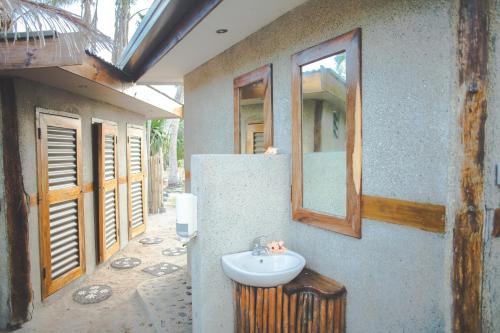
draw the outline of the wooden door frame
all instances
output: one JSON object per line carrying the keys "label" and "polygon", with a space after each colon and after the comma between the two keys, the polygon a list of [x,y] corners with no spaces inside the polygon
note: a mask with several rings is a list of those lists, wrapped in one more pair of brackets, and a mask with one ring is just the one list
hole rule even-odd
{"label": "wooden door frame", "polygon": [[[77,115],[69,113],[50,110],[36,107],[37,149],[38,203],[40,250],[40,260],[42,291],[42,299],[46,298],[84,274],[86,270],[85,241],[84,228],[83,176],[81,118]],[[49,205],[70,200],[76,200],[78,205],[79,254],[80,265],[74,268],[62,276],[52,280],[51,277],[51,265],[50,240],[44,231],[47,227],[50,232]],[[47,120],[50,120],[51,125],[76,129],[77,169],[77,186],[69,190],[65,189],[54,190],[49,194],[48,181],[48,166],[46,141],[41,139],[47,137]]]}

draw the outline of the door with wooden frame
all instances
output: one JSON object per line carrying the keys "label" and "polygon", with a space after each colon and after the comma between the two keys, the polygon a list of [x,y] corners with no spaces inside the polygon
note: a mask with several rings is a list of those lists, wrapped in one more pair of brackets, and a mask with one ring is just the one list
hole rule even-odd
{"label": "door with wooden frame", "polygon": [[116,125],[104,123],[98,123],[97,125],[98,167],[98,194],[99,234],[99,262],[105,261],[120,249],[120,231],[119,212],[118,165],[117,150],[118,130]]}
{"label": "door with wooden frame", "polygon": [[146,201],[145,172],[144,130],[141,126],[128,125],[127,130],[127,167],[128,189],[128,210],[129,240],[146,231],[147,220]]}
{"label": "door with wooden frame", "polygon": [[42,279],[42,298],[46,298],[72,281],[84,274],[85,267],[83,203],[81,128],[81,120],[78,116],[41,109],[37,109],[37,157],[39,212],[39,226]]}

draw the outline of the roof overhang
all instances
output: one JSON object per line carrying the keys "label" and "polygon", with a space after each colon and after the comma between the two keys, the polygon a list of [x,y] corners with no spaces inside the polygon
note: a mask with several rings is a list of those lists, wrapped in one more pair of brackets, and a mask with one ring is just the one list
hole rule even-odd
{"label": "roof overhang", "polygon": [[[23,78],[84,96],[91,99],[111,104],[126,110],[143,115],[148,119],[158,119],[182,117],[182,106],[174,102],[162,93],[143,85],[135,85],[123,72],[109,64],[93,56],[82,54],[79,59],[80,63],[76,65],[74,59],[62,61],[63,64],[70,63],[61,67],[60,59],[46,58],[45,55],[54,55],[45,48],[38,49],[36,55],[44,55],[44,57],[36,57],[36,61],[30,63],[14,62],[9,57],[9,67],[5,66],[0,72],[0,76],[6,76]],[[17,60],[25,57],[26,44],[20,44],[14,47],[20,49],[16,54],[15,49],[10,50]]]}
{"label": "roof overhang", "polygon": [[[307,0],[232,0],[228,1],[216,0],[176,0],[164,1],[156,0],[117,65],[134,79],[143,84],[169,84],[182,82],[184,75],[201,65],[302,3]],[[220,34],[216,33],[216,29],[227,29],[228,33]]]}

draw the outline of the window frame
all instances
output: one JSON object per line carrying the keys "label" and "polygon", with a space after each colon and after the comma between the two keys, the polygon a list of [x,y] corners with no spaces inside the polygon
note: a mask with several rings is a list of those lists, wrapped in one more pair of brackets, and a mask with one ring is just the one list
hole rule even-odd
{"label": "window frame", "polygon": [[265,86],[263,110],[264,126],[264,143],[265,149],[273,145],[273,118],[272,103],[273,105],[272,96],[272,64],[267,64],[252,71],[239,76],[233,80],[234,112],[234,154],[241,154],[240,121],[240,88],[241,88],[255,82],[262,81]]}
{"label": "window frame", "polygon": [[[361,147],[362,143],[361,112],[361,29],[357,28],[349,32],[299,52],[292,56],[292,87],[291,91],[292,105],[292,219],[300,222],[361,239]],[[302,76],[300,67],[334,55],[346,51],[347,94],[346,99],[347,133],[346,140],[346,216],[342,217],[303,208],[302,131]]]}

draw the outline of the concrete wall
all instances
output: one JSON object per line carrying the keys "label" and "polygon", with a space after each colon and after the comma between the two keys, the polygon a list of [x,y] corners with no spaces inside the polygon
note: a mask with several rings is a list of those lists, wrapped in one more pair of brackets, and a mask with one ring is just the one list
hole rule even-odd
{"label": "concrete wall", "polygon": [[[37,194],[37,178],[36,167],[37,163],[36,150],[36,115],[35,111],[36,107],[77,114],[81,116],[82,138],[83,184],[93,182],[93,164],[92,121],[93,117],[118,123],[119,136],[118,141],[119,175],[126,176],[126,124],[144,125],[145,120],[142,115],[134,113],[103,103],[37,83],[25,80],[15,79],[15,86],[20,128],[20,145],[25,191],[30,194]],[[98,235],[94,217],[94,193],[84,193],[85,247],[87,274],[93,272],[96,268],[97,255],[96,242]],[[36,206],[30,208],[29,218],[30,230],[29,238],[30,242],[32,284],[35,305],[41,301],[41,292],[38,217],[38,210]],[[120,229],[121,243],[122,248],[128,243],[127,184],[121,184],[119,190]],[[73,288],[71,284],[65,288]],[[50,297],[58,297],[56,293]]]}
{"label": "concrete wall", "polygon": [[[186,167],[190,169],[190,154],[232,153],[233,113],[232,81],[234,77],[268,63],[273,63],[274,144],[284,154],[291,153],[291,54],[358,27],[362,28],[363,158],[363,194],[447,205],[448,156],[450,113],[455,66],[454,31],[454,4],[450,1],[412,1],[366,0],[346,1],[311,0],[283,16],[185,76],[185,93]],[[444,236],[380,222],[363,220],[363,238],[359,240],[291,221],[288,242],[305,257],[310,268],[344,283],[348,289],[347,324],[348,332],[439,332],[445,329],[449,306],[449,276],[443,266],[447,259]],[[218,189],[217,195],[231,195]]]}
{"label": "concrete wall", "polygon": [[500,238],[492,238],[491,235],[493,215],[493,209],[500,209],[500,186],[495,185],[495,164],[500,168],[500,52],[499,47],[500,39],[500,0],[491,1],[490,20],[490,32],[491,36],[489,60],[488,116],[486,127],[485,179],[485,201],[487,209],[487,221],[485,233],[486,238],[484,256],[483,310],[484,328],[483,332],[500,332],[500,318],[499,314],[500,304]]}
{"label": "concrete wall", "polygon": [[288,239],[290,182],[289,159],[285,156],[243,155],[194,155],[192,159],[192,192],[198,196],[198,237],[191,241],[190,248],[192,257],[191,268],[193,292],[193,332],[233,332],[234,325],[233,316],[232,283],[223,273],[220,261],[223,254],[238,252],[251,249],[252,242],[257,236],[266,235],[273,239]]}

